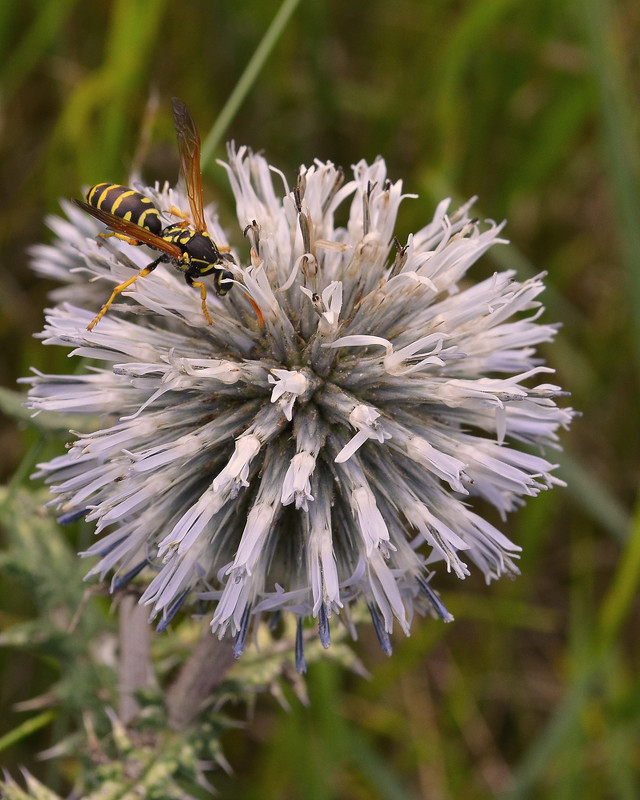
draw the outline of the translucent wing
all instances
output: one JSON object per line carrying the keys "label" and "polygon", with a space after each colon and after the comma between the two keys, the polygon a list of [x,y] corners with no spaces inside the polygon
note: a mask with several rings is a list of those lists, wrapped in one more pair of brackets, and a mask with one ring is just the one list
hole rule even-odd
{"label": "translucent wing", "polygon": [[173,98],[172,105],[182,172],[185,180],[194,229],[200,233],[207,231],[204,216],[202,182],[200,164],[200,139],[193,119],[187,107],[181,100]]}
{"label": "translucent wing", "polygon": [[82,209],[112,229],[168,254],[177,260],[180,260],[183,251],[176,245],[132,222],[92,206],[82,201],[74,199],[74,202]]}

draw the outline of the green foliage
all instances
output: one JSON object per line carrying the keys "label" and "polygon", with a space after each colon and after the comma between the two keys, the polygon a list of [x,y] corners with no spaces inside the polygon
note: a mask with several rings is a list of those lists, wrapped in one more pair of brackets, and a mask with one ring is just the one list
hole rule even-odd
{"label": "green foliage", "polygon": [[[272,4],[224,1],[177,6],[168,2],[47,0],[0,4],[1,185],[5,201],[0,229],[0,371],[4,478],[15,477],[0,499],[0,525],[6,549],[0,560],[1,674],[0,746],[15,781],[20,763],[38,777],[3,786],[7,798],[54,797],[90,769],[68,754],[87,746],[87,711],[106,761],[98,776],[105,787],[107,771],[121,786],[126,753],[152,781],[185,787],[200,797],[198,758],[221,759],[219,734],[236,776],[215,775],[221,795],[248,798],[338,798],[637,797],[640,695],[635,610],[640,568],[637,504],[640,215],[638,131],[637,3],[599,0],[468,0],[461,3],[366,0],[300,2],[232,120],[225,114],[223,136],[265,151],[288,174],[317,156],[345,165],[380,153],[418,200],[407,200],[401,214],[402,234],[421,226],[440,197],[480,195],[479,214],[509,219],[507,234],[519,248],[503,249],[486,269],[549,270],[548,318],[565,322],[556,346],[544,353],[584,414],[564,440],[563,473],[569,487],[534,501],[507,522],[510,537],[524,546],[521,578],[484,588],[476,578],[441,583],[446,603],[458,619],[452,626],[417,620],[410,640],[394,640],[395,656],[386,661],[364,627],[357,654],[372,672],[370,682],[325,661],[310,667],[307,693],[297,678],[282,683],[284,653],[248,650],[223,689],[230,705],[260,665],[251,723],[240,732],[214,713],[183,738],[165,734],[161,696],[147,699],[149,745],[105,716],[104,708],[117,703],[117,677],[108,656],[117,634],[105,599],[88,594],[76,551],[87,545],[87,529],[61,530],[42,509],[45,493],[26,484],[38,448],[62,449],[57,422],[37,418],[30,433],[13,386],[32,364],[45,371],[63,369],[30,338],[40,328],[47,289],[30,276],[24,247],[43,238],[42,216],[91,181],[124,180],[134,160],[150,179],[173,180],[178,172],[168,99],[175,94],[187,101],[204,135],[224,107],[277,11]],[[184,625],[153,643],[161,687],[188,653]],[[222,155],[216,128],[210,140],[209,196],[223,192],[214,157]],[[66,757],[45,768],[33,755],[64,742]],[[291,709],[286,713],[258,692],[268,686]],[[354,656],[334,645],[330,655],[348,666]]]}
{"label": "green foliage", "polygon": [[[158,637],[152,662],[156,677],[151,688],[137,692],[140,710],[135,722],[125,727],[113,710],[118,704],[117,638],[114,617],[103,613],[95,597],[83,590],[81,563],[56,523],[42,508],[46,493],[0,490],[0,518],[8,536],[7,548],[0,557],[0,571],[29,597],[35,609],[31,618],[6,625],[0,640],[2,648],[25,651],[55,667],[57,674],[41,703],[50,710],[29,719],[0,739],[0,753],[28,738],[39,730],[56,724],[58,737],[50,756],[78,759],[73,780],[76,789],[88,800],[141,796],[162,799],[209,796],[206,772],[227,764],[221,746],[221,734],[238,723],[218,710],[224,705],[240,705],[268,690],[285,704],[284,683],[290,684],[299,701],[307,699],[304,684],[291,674],[290,648],[274,643],[264,630],[259,634],[260,650],[235,663],[218,689],[215,699],[202,697],[204,711],[185,730],[171,731],[165,697],[177,668],[188,662],[199,627],[185,620],[164,637]],[[327,657],[318,642],[310,642],[306,655],[310,664],[322,659],[338,662],[344,668],[363,670],[339,636]],[[30,775],[27,794],[11,779],[0,785],[7,797],[53,797]],[[293,629],[284,632],[283,642],[296,635]]]}

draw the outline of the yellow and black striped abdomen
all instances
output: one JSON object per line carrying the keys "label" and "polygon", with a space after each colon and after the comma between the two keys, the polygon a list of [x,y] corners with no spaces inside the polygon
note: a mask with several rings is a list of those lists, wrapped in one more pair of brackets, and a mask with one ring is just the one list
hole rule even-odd
{"label": "yellow and black striped abdomen", "polygon": [[159,236],[163,228],[163,224],[158,210],[150,199],[141,193],[121,185],[109,183],[101,183],[92,187],[86,194],[86,200],[89,205],[135,224]]}

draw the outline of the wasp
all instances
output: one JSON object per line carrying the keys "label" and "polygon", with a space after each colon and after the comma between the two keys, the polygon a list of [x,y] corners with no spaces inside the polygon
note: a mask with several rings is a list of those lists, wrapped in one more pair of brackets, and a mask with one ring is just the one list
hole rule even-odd
{"label": "wasp", "polygon": [[203,312],[208,324],[213,324],[206,305],[206,288],[200,278],[212,274],[217,295],[225,295],[232,287],[233,273],[225,267],[225,262],[234,262],[228,247],[218,247],[208,233],[205,221],[200,163],[200,139],[193,119],[186,105],[174,97],[172,107],[182,174],[184,178],[191,214],[192,228],[182,212],[172,207],[168,212],[180,217],[183,221],[164,226],[160,213],[152,201],[141,193],[117,184],[99,183],[86,193],[86,202],[75,199],[77,205],[110,228],[112,232],[101,236],[114,236],[134,246],[143,244],[161,252],[160,256],[135,275],[115,287],[110,297],[97,315],[87,327],[91,331],[109,309],[116,296],[140,278],[147,276],[161,263],[169,263],[182,273],[188,285],[200,290]]}

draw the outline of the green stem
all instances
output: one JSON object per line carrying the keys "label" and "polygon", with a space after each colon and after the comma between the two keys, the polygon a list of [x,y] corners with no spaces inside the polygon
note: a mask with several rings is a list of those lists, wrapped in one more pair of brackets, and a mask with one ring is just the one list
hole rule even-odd
{"label": "green stem", "polygon": [[201,154],[201,164],[204,171],[219,144],[224,134],[257,78],[268,57],[290,19],[300,0],[284,0],[281,6],[259,44],[232,92],[213,125],[203,144]]}

